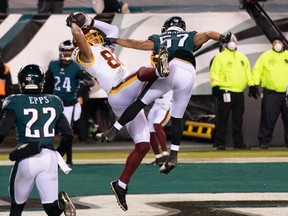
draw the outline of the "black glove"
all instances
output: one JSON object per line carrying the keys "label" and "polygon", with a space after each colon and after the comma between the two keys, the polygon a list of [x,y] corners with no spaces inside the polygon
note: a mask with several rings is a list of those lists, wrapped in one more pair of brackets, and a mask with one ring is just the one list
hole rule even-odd
{"label": "black glove", "polygon": [[220,97],[222,93],[219,87],[220,86],[216,86],[212,87],[212,95],[216,97]]}
{"label": "black glove", "polygon": [[251,96],[256,99],[260,96],[260,95],[259,91],[258,86],[254,85],[256,86],[249,86],[249,91],[248,96],[251,97]]}
{"label": "black glove", "polygon": [[82,82],[84,86],[89,87],[93,87],[95,84],[94,80],[90,80],[84,79]]}
{"label": "black glove", "polygon": [[221,34],[219,38],[219,41],[223,43],[227,43],[230,42],[230,41],[232,34],[230,31],[225,35]]}
{"label": "black glove", "polygon": [[108,46],[112,44],[117,44],[117,38],[106,38],[108,37],[104,38],[105,45],[109,45]]}
{"label": "black glove", "polygon": [[76,23],[76,21],[74,17],[74,14],[76,13],[73,13],[69,15],[66,19],[66,26],[71,27],[71,26],[73,22]]}

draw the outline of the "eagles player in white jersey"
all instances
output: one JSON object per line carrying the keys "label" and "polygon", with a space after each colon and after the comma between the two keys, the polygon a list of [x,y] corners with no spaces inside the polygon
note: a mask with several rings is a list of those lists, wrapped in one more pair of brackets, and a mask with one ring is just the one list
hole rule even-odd
{"label": "eagles player in white jersey", "polygon": [[[96,79],[99,84],[106,92],[108,96],[108,101],[116,117],[119,117],[128,106],[135,101],[145,83],[138,80],[137,73],[130,73],[127,69],[119,60],[113,52],[114,50],[114,45],[109,47],[104,45],[103,37],[94,29],[99,29],[108,37],[118,37],[118,29],[117,27],[91,18],[80,12],[76,12],[69,15],[65,23],[71,28],[71,32],[73,36],[76,47],[72,55],[73,60],[84,70],[91,74]],[[116,197],[118,203],[124,211],[128,210],[126,199],[127,187],[131,177],[138,167],[150,148],[150,135],[147,120],[143,110],[137,114],[134,120],[127,124],[126,127],[135,144],[134,148],[128,156],[124,169],[118,180],[113,181],[109,184]]]}

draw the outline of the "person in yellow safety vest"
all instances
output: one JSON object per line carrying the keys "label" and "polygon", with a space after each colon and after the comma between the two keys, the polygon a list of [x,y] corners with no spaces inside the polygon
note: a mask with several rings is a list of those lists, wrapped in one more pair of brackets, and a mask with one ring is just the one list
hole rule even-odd
{"label": "person in yellow safety vest", "polygon": [[260,55],[255,64],[252,71],[254,82],[257,86],[261,83],[263,90],[263,97],[261,103],[261,117],[259,130],[258,135],[258,139],[260,147],[264,149],[268,148],[272,143],[273,133],[275,125],[281,112],[281,115],[284,127],[284,138],[286,147],[288,147],[288,109],[287,105],[288,93],[288,52],[285,48],[284,43],[285,39],[283,35],[279,35],[274,38],[272,42],[272,49],[267,51]]}
{"label": "person in yellow safety vest", "polygon": [[12,80],[10,72],[10,70],[9,66],[5,63],[3,61],[2,56],[0,51],[0,120],[2,117],[2,105],[5,98],[13,93],[13,87]]}
{"label": "person in yellow safety vest", "polygon": [[[255,89],[250,67],[250,63],[247,57],[242,53],[237,50],[237,39],[235,35],[232,35],[230,42],[224,44],[224,49],[213,58],[210,69],[210,80],[212,88],[212,95],[217,98],[216,103],[217,110],[216,111],[216,121],[214,145],[219,150],[226,150],[226,144],[227,124],[230,111],[232,112],[233,136],[233,147],[237,149],[250,149],[250,146],[246,145],[243,138],[242,128],[244,109],[245,106],[244,101],[244,91],[247,86]],[[249,95],[258,98],[255,91]]]}

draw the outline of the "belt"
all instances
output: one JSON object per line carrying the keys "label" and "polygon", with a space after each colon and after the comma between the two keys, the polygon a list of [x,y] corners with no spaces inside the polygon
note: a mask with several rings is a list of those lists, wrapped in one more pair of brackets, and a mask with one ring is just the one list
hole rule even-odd
{"label": "belt", "polygon": [[137,73],[134,73],[127,77],[118,84],[117,86],[111,88],[113,89],[110,90],[110,94],[114,94],[121,90],[123,88],[129,85],[135,81],[138,80],[137,75]]}

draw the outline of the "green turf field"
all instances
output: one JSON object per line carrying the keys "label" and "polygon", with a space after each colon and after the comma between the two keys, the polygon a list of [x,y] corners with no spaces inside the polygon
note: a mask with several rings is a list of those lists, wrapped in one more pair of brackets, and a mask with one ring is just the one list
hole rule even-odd
{"label": "green turf field", "polygon": [[[179,158],[189,159],[190,158],[248,158],[271,157],[288,157],[288,148],[284,147],[272,147],[268,149],[260,149],[259,147],[255,147],[250,150],[241,150],[230,148],[228,148],[224,151],[219,151],[212,147],[184,147],[186,148],[181,148],[179,154]],[[122,149],[118,150],[113,149],[107,150],[86,150],[74,150],[73,156],[76,160],[79,159],[125,159],[130,150],[131,149]],[[8,156],[8,152],[0,152],[0,160],[7,160]],[[153,155],[150,149],[150,151],[145,158],[153,158]]]}
{"label": "green turf field", "polygon": [[[274,207],[275,211],[288,206],[287,202],[282,200],[277,200],[277,195],[267,201],[263,200],[262,195],[259,195],[259,200],[249,200],[250,195],[256,193],[263,194],[272,193],[281,195],[288,192],[288,186],[287,182],[288,176],[287,168],[288,162],[283,162],[288,155],[288,149],[283,147],[272,147],[265,150],[258,148],[253,148],[250,150],[237,150],[229,148],[225,151],[218,151],[211,147],[200,147],[182,148],[179,154],[179,162],[176,168],[168,175],[159,174],[159,167],[147,164],[155,159],[151,150],[133,176],[129,185],[128,197],[129,203],[133,203],[132,196],[138,194],[146,197],[146,194],[153,196],[161,194],[162,198],[168,196],[172,197],[178,194],[196,194],[200,196],[220,194],[236,194],[247,194],[247,199],[242,203],[236,200],[230,202],[226,200],[222,201],[218,198],[205,202],[195,199],[194,202],[178,202],[176,198],[173,202],[166,202],[158,204],[171,208],[179,209],[180,213],[176,216],[188,216],[193,211],[197,215],[203,215],[212,216],[216,215],[229,216],[251,215],[252,214],[232,213],[222,209],[232,207],[236,208],[244,206],[250,208],[255,207],[257,213],[258,208]],[[80,150],[74,151],[73,156],[75,163],[72,171],[67,175],[59,170],[59,190],[67,191],[74,200],[79,211],[91,208],[91,216],[97,211],[102,212],[98,215],[114,215],[115,208],[119,211],[118,207],[109,187],[109,182],[118,178],[123,170],[125,160],[130,150],[130,149],[113,150]],[[12,165],[2,165],[0,168],[0,194],[1,200],[9,201],[8,188],[9,176]],[[38,191],[34,188],[30,196],[26,210],[42,210],[39,200]],[[106,196],[96,196],[99,195],[110,195],[113,210],[107,208],[99,199]],[[98,201],[92,202],[97,204],[95,209],[85,202],[80,202],[77,198],[82,197],[87,201],[90,197],[95,200],[99,197]],[[8,216],[9,205],[0,206],[0,212]],[[4,163],[8,156],[8,152],[0,154],[0,159]],[[92,164],[79,164],[76,160],[92,160]],[[138,215],[137,208],[132,206],[130,211],[133,216]],[[249,161],[261,161],[264,157],[266,162],[246,162]],[[135,203],[143,204],[143,200],[133,202]],[[94,163],[93,160],[103,161],[99,163]],[[120,160],[114,164],[114,160]],[[222,161],[230,161],[226,164]],[[145,215],[153,215],[151,212]],[[270,215],[268,214],[258,214],[259,215]],[[284,215],[281,212],[277,215]],[[271,160],[275,162],[267,162]]]}
{"label": "green turf field", "polygon": [[[129,193],[134,194],[153,193],[151,194],[166,193],[215,193],[238,192],[288,192],[288,186],[287,182],[288,176],[287,167],[287,163],[194,163],[181,163],[168,175],[160,174],[157,166],[148,165],[142,164],[138,169],[129,185],[131,189]],[[69,191],[71,196],[98,195],[112,194],[108,186],[110,181],[117,179],[124,165],[122,164],[84,164],[82,165],[75,165],[72,172],[67,175],[59,171],[60,190]],[[11,166],[0,166],[0,185],[1,197],[8,197],[8,180]],[[31,197],[38,197],[34,190]]]}

